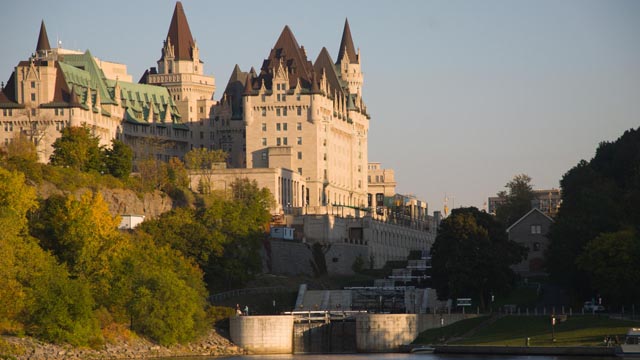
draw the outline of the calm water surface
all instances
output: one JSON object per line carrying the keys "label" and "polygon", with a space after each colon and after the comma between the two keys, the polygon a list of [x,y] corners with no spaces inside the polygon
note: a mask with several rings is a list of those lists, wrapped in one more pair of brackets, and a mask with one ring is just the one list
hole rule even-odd
{"label": "calm water surface", "polygon": [[[195,360],[218,360],[222,359],[227,360],[320,360],[324,359],[341,360],[389,360],[393,359],[410,360],[523,360],[527,359],[536,360],[616,360],[616,357],[560,356],[521,356],[499,355],[465,355],[443,354],[415,354],[393,353],[391,354],[345,354],[283,355],[256,355],[246,356],[220,357],[206,357],[192,358]],[[185,360],[185,358],[168,358],[164,360]]]}

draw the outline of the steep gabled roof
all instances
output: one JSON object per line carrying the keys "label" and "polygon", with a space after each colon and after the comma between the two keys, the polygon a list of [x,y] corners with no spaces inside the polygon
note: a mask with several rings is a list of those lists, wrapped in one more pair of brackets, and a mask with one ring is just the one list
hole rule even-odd
{"label": "steep gabled roof", "polygon": [[193,60],[192,48],[194,47],[195,43],[192,36],[188,22],[181,2],[179,0],[176,4],[167,36],[167,38],[174,47],[175,60]]}
{"label": "steep gabled roof", "polygon": [[251,81],[249,73],[241,71],[240,67],[236,64],[225,89],[224,94],[226,94],[228,99],[230,99],[232,108],[232,119],[242,118],[242,97],[245,92],[246,85],[248,81]]}
{"label": "steep gabled roof", "polygon": [[8,81],[0,91],[0,108],[23,108],[24,106],[16,101],[15,86],[16,86],[15,81],[15,72],[12,73]]}
{"label": "steep gabled roof", "polygon": [[42,21],[37,44],[36,48],[36,52],[43,51],[47,51],[51,50],[51,49],[45,25],[43,19]]}
{"label": "steep gabled roof", "polygon": [[337,63],[342,63],[345,54],[347,54],[350,63],[358,63],[357,53],[356,53],[354,44],[352,38],[348,20],[346,18],[343,33],[338,54]]}
{"label": "steep gabled roof", "polygon": [[316,73],[319,77],[324,72],[328,83],[331,89],[328,94],[333,95],[334,91],[345,93],[343,86],[343,82],[341,81],[339,76],[336,71],[335,66],[327,49],[323,47],[314,64],[314,69]]}
{"label": "steep gabled roof", "polygon": [[511,229],[517,225],[522,221],[528,217],[533,213],[535,212],[539,213],[546,218],[553,224],[554,220],[539,209],[537,208],[533,208],[510,226],[506,229],[507,234]]}
{"label": "steep gabled roof", "polygon": [[299,79],[302,87],[309,89],[311,84],[313,69],[311,62],[307,58],[304,49],[298,43],[289,27],[285,26],[280,36],[271,51],[268,58],[264,60],[258,80],[264,80],[264,84],[268,89],[272,87],[273,70],[276,69],[281,60],[289,76],[289,88],[295,87]]}

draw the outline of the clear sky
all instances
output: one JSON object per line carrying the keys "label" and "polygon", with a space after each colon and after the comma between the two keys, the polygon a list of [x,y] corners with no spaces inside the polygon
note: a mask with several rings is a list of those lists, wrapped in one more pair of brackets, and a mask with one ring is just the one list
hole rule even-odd
{"label": "clear sky", "polygon": [[[244,70],[261,65],[285,25],[289,26],[313,62],[324,45],[336,59],[345,17],[349,19],[355,46],[361,49],[364,79],[363,96],[371,116],[369,139],[369,159],[395,170],[399,193],[411,193],[429,202],[430,211],[440,210],[446,193],[450,205],[482,207],[487,197],[496,194],[516,174],[525,173],[532,177],[535,188],[559,187],[561,176],[582,159],[591,159],[599,142],[615,140],[627,129],[640,127],[640,1],[542,0],[335,1],[182,1],[207,74],[216,76],[218,100],[236,62]],[[64,48],[86,50],[101,59],[125,63],[135,81],[159,59],[175,5],[175,1],[2,1],[0,5],[0,80],[6,82],[14,66],[35,51],[40,21],[44,19],[52,46],[60,39]]]}

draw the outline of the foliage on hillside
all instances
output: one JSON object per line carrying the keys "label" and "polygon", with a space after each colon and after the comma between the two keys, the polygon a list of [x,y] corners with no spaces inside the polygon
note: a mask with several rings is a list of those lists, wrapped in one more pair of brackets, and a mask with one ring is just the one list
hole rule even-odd
{"label": "foliage on hillside", "polygon": [[547,255],[547,266],[553,278],[582,299],[601,295],[606,305],[619,305],[637,303],[640,299],[640,287],[632,285],[640,283],[640,202],[640,129],[626,131],[617,141],[600,143],[594,158],[588,162],[583,160],[565,174],[561,182],[562,192],[562,205],[550,233],[550,245]]}
{"label": "foliage on hillside", "polygon": [[[247,181],[238,181],[232,185],[229,195],[213,193],[200,198],[188,190],[188,179],[184,165],[177,159],[161,165],[152,160],[147,163],[162,171],[142,176],[157,176],[164,190],[171,190],[181,195],[191,207],[178,208],[159,219],[144,225],[142,230],[130,233],[118,231],[119,218],[112,216],[98,190],[105,186],[116,188],[126,186],[146,191],[149,185],[128,175],[127,149],[115,142],[110,150],[100,149],[104,168],[114,175],[102,175],[95,166],[97,161],[87,159],[96,154],[93,150],[84,155],[72,155],[81,160],[69,163],[62,160],[76,149],[68,143],[55,159],[61,166],[37,164],[34,149],[26,144],[24,149],[6,147],[0,154],[0,254],[0,333],[33,335],[45,341],[83,346],[98,346],[113,337],[114,328],[126,332],[132,330],[165,345],[190,341],[203,332],[222,312],[209,310],[207,286],[216,289],[240,286],[260,269],[259,247],[270,216],[268,210],[272,200],[270,193]],[[34,185],[45,181],[58,185],[65,193],[37,200]],[[92,190],[79,197],[71,196],[71,191],[85,186]],[[94,140],[82,143],[95,149]],[[87,133],[79,130],[75,136],[86,137]]]}

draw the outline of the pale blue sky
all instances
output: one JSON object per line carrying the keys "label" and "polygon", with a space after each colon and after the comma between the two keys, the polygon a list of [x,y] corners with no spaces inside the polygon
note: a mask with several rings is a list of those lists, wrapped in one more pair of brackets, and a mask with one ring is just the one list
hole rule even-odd
{"label": "pale blue sky", "polygon": [[[465,1],[198,1],[182,1],[193,34],[198,43],[207,74],[215,76],[220,95],[236,62],[244,71],[253,66],[258,69],[287,23],[313,62],[323,46],[336,58],[345,17],[349,18],[355,46],[361,49],[365,82],[363,94],[371,115],[368,158],[396,171],[399,193],[412,193],[429,202],[430,211],[441,209],[445,192],[456,206],[471,205],[481,207],[486,199],[501,189],[518,172],[530,175],[536,188],[558,187],[561,176],[581,159],[591,159],[599,142],[614,140],[629,128],[640,126],[640,1],[539,0]],[[65,48],[88,50],[101,59],[125,63],[136,81],[145,69],[156,65],[175,5],[175,1],[31,1],[2,2],[0,14],[1,52],[0,59],[0,80],[6,81],[15,65],[34,51],[41,19],[45,21],[52,45],[60,38]]]}

